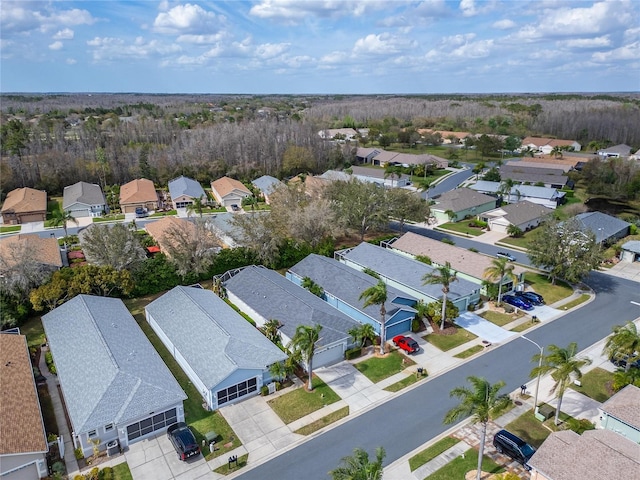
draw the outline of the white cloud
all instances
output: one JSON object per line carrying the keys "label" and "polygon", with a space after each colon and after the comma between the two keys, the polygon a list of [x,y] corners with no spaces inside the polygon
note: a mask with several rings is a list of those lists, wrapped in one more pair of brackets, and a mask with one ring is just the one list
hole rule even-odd
{"label": "white cloud", "polygon": [[586,49],[593,48],[598,48],[607,47],[611,45],[611,39],[609,35],[604,36],[589,38],[580,38],[572,39],[562,42],[558,42],[558,45],[570,48],[582,48]]}
{"label": "white cloud", "polygon": [[191,34],[181,35],[177,38],[177,42],[184,43],[196,44],[201,45],[209,45],[217,43],[221,41],[226,36],[222,33],[216,33],[218,34],[204,35],[195,35]]}
{"label": "white cloud", "polygon": [[517,24],[515,22],[509,19],[503,19],[498,21],[497,21],[492,24],[492,28],[498,29],[501,30],[506,30],[514,28]]}
{"label": "white cloud", "polygon": [[484,58],[490,55],[494,44],[494,40],[482,40],[480,41],[466,43],[455,49],[451,53],[452,56],[466,59],[475,58]]}
{"label": "white cloud", "polygon": [[440,42],[440,46],[443,48],[450,48],[459,46],[467,43],[472,40],[476,37],[476,33],[467,33],[465,34],[459,34],[445,37],[444,36]]}
{"label": "white cloud", "polygon": [[77,63],[77,60],[73,58],[68,58],[67,57],[66,62],[69,65],[73,65]]}
{"label": "white cloud", "polygon": [[356,55],[385,55],[394,54],[409,48],[415,47],[415,41],[409,39],[397,37],[388,33],[377,34],[370,34],[363,38],[358,39],[354,45],[353,52]]}
{"label": "white cloud", "polygon": [[361,16],[370,11],[390,8],[389,2],[385,2],[373,0],[351,0],[347,1],[333,0],[317,0],[311,1],[289,0],[263,0],[251,7],[249,14],[260,18],[271,19],[290,24],[294,24],[299,23],[305,20],[310,16],[314,18],[333,18],[353,16]]}
{"label": "white cloud", "polygon": [[54,51],[59,50],[63,48],[63,43],[60,41],[56,41],[54,42],[48,46],[49,49]]}
{"label": "white cloud", "polygon": [[66,29],[60,30],[57,33],[53,35],[53,39],[56,40],[69,40],[74,38],[74,31],[68,28],[64,28]]}
{"label": "white cloud", "polygon": [[[0,27],[5,35],[9,33],[26,33],[34,31],[47,32],[51,30],[66,26],[85,25],[90,25],[96,21],[87,10],[79,9],[59,10],[55,9],[56,4],[46,4],[32,3],[28,4],[28,9],[22,6],[27,2],[3,1],[0,11]],[[42,10],[37,8],[42,6]]]}
{"label": "white cloud", "polygon": [[636,27],[638,28],[632,28],[625,30],[623,37],[624,37],[624,41],[629,42],[631,42],[637,39],[640,39],[640,27]]}
{"label": "white cloud", "polygon": [[627,60],[640,60],[640,41],[614,49],[607,52],[597,52],[592,55],[592,59],[597,62],[608,62],[618,60],[626,61]]}
{"label": "white cloud", "polygon": [[463,16],[468,17],[476,16],[482,14],[488,13],[496,7],[496,0],[487,1],[483,1],[481,6],[476,5],[475,0],[460,0],[459,8]]}
{"label": "white cloud", "polygon": [[279,44],[266,44],[258,45],[255,52],[257,57],[264,59],[269,59],[280,55],[289,49],[290,45],[289,43],[281,43]]}
{"label": "white cloud", "polygon": [[91,40],[87,41],[88,46],[93,47],[92,52],[94,61],[109,61],[119,59],[143,59],[155,56],[164,56],[177,53],[181,51],[180,46],[173,44],[165,44],[161,43],[156,40],[146,41],[141,37],[137,37],[133,43],[129,44],[120,38],[110,37],[95,37]]}
{"label": "white cloud", "polygon": [[321,57],[319,61],[321,64],[328,65],[336,65],[341,64],[346,62],[351,58],[348,54],[342,51],[333,51]]}
{"label": "white cloud", "polygon": [[175,6],[168,11],[159,13],[154,22],[154,30],[160,33],[171,34],[208,34],[219,29],[226,19],[222,16],[218,16],[213,12],[204,10],[200,5],[187,4]]}

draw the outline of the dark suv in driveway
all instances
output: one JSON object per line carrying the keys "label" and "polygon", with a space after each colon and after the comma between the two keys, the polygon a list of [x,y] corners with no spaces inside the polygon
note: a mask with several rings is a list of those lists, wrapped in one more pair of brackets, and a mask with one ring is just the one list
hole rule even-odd
{"label": "dark suv in driveway", "polygon": [[167,430],[167,434],[170,440],[177,452],[180,460],[185,461],[191,457],[198,456],[200,453],[200,448],[196,441],[195,437],[185,422],[179,422],[170,426]]}
{"label": "dark suv in driveway", "polygon": [[536,449],[515,435],[505,430],[500,430],[494,437],[493,444],[497,451],[502,454],[505,454],[523,465],[527,471],[531,469],[527,463],[536,451]]}

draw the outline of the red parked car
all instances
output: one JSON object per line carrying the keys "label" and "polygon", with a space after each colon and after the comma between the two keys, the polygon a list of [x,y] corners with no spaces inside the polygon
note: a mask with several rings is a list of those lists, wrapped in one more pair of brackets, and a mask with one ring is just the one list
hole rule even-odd
{"label": "red parked car", "polygon": [[412,353],[417,352],[420,348],[417,342],[413,339],[402,335],[398,335],[393,338],[393,343],[398,347],[408,353]]}

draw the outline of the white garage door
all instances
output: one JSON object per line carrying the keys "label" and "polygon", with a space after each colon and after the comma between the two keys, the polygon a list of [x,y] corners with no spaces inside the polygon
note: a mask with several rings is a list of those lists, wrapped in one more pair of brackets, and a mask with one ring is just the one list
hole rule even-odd
{"label": "white garage door", "polygon": [[338,344],[316,353],[313,358],[313,368],[324,366],[336,363],[343,360],[344,358],[343,344]]}
{"label": "white garage door", "polygon": [[257,391],[257,378],[252,378],[216,392],[218,406],[220,406]]}

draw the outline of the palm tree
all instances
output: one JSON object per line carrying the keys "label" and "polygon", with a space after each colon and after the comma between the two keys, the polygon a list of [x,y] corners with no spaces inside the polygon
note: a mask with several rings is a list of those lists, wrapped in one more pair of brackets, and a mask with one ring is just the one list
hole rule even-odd
{"label": "palm tree", "polygon": [[484,270],[483,277],[493,282],[498,282],[498,298],[497,305],[501,305],[501,293],[503,281],[505,277],[515,283],[518,281],[518,277],[514,272],[514,265],[508,262],[507,258],[496,258],[492,260],[491,265]]}
{"label": "palm tree", "polygon": [[367,339],[373,342],[376,336],[375,330],[372,324],[368,323],[364,323],[352,328],[348,332],[353,338],[355,343],[360,343],[361,348],[364,347],[365,342]]}
{"label": "palm tree", "polygon": [[193,202],[187,206],[187,210],[188,216],[189,216],[196,211],[199,215],[201,219],[203,215],[203,209],[205,201],[203,200],[203,196],[198,197],[200,198],[194,198]]}
{"label": "palm tree", "polygon": [[627,370],[620,368],[614,372],[612,386],[613,390],[617,392],[626,386],[631,384],[637,387],[640,387],[640,368],[631,368]]}
{"label": "palm tree", "polygon": [[375,461],[371,461],[367,452],[361,448],[355,448],[352,456],[344,457],[341,461],[341,466],[329,472],[333,480],[382,480],[383,468],[382,463],[385,456],[385,449],[379,446],[376,450],[376,457]]}
{"label": "palm tree", "polygon": [[279,329],[281,327],[281,323],[276,319],[270,319],[263,325],[262,330],[264,334],[269,340],[275,344],[278,344],[281,340]]}
{"label": "palm tree", "polygon": [[625,371],[629,371],[633,362],[640,357],[639,350],[640,352],[640,334],[634,322],[630,321],[623,325],[613,326],[613,333],[607,340],[603,352],[609,359],[618,354],[627,355],[628,357],[626,362]]}
{"label": "palm tree", "polygon": [[470,376],[467,379],[473,388],[461,387],[456,387],[450,392],[450,396],[459,398],[461,400],[460,404],[447,412],[444,418],[444,423],[450,424],[464,417],[471,416],[474,423],[481,423],[482,427],[479,448],[477,471],[476,479],[480,480],[481,476],[483,455],[487,428],[487,423],[498,415],[511,404],[510,398],[505,394],[500,395],[498,391],[505,386],[505,382],[500,381],[492,385],[483,377]]}
{"label": "palm tree", "polygon": [[574,380],[582,377],[581,369],[591,364],[591,360],[587,358],[580,358],[576,357],[577,351],[577,343],[572,342],[566,348],[562,348],[555,345],[549,345],[547,355],[539,354],[534,355],[532,362],[540,362],[542,359],[541,365],[533,368],[530,374],[532,378],[549,373],[555,382],[549,393],[555,393],[558,400],[555,416],[555,424],[559,425],[559,416],[561,409],[562,398],[570,383]]}
{"label": "palm tree", "polygon": [[374,285],[365,290],[360,294],[359,299],[360,300],[364,299],[363,308],[365,308],[371,305],[380,305],[380,353],[385,354],[385,329],[386,311],[385,304],[388,298],[386,285],[382,280],[378,280],[377,284]]}
{"label": "palm tree", "polygon": [[316,283],[309,277],[305,276],[302,280],[301,286],[307,290],[311,293],[321,298],[324,296],[324,291],[322,287]]}
{"label": "palm tree", "polygon": [[300,355],[301,359],[306,363],[308,375],[308,391],[313,391],[312,378],[312,363],[315,352],[316,344],[320,339],[319,334],[322,328],[319,324],[314,327],[303,325],[299,325],[291,341],[290,347],[293,351],[294,355]]}
{"label": "palm tree", "polygon": [[51,225],[54,227],[63,227],[65,234],[65,238],[68,237],[67,224],[70,221],[78,225],[78,220],[67,210],[57,209],[52,211],[51,218]]}
{"label": "palm tree", "polygon": [[450,262],[446,262],[444,266],[438,267],[431,272],[426,274],[422,277],[423,285],[432,284],[438,284],[442,285],[442,290],[443,294],[442,301],[441,324],[440,329],[443,331],[446,317],[446,307],[447,295],[450,290],[450,284],[458,280],[456,273],[451,267]]}
{"label": "palm tree", "polygon": [[509,178],[505,179],[500,183],[499,188],[497,193],[503,198],[506,196],[508,201],[510,198],[510,194],[512,189],[515,185],[515,181],[512,179]]}
{"label": "palm tree", "polygon": [[554,158],[562,158],[563,156],[563,151],[561,147],[559,146],[554,146],[551,151],[550,154],[554,156]]}

